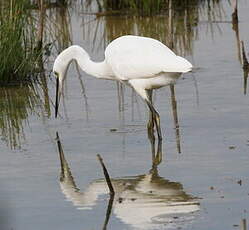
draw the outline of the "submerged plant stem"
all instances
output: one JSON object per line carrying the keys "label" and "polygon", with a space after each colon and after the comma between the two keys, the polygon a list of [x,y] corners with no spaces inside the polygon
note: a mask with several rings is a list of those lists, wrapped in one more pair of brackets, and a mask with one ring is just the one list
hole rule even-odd
{"label": "submerged plant stem", "polygon": [[110,192],[110,194],[112,197],[115,193],[114,189],[112,185],[112,183],[109,176],[108,172],[104,164],[103,160],[99,154],[97,154],[97,157],[103,169],[104,175]]}

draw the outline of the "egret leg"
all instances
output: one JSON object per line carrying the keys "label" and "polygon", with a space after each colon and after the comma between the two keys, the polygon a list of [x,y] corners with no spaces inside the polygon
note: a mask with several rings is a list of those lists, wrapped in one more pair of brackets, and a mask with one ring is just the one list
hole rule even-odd
{"label": "egret leg", "polygon": [[160,117],[157,111],[155,109],[155,113],[156,125],[158,136],[158,140],[161,141],[162,139],[161,130],[160,121]]}
{"label": "egret leg", "polygon": [[160,125],[160,117],[158,113],[154,108],[152,102],[149,98],[150,93],[151,95],[153,94],[148,91],[150,90],[147,90],[141,87],[136,80],[138,79],[133,79],[135,80],[129,80],[129,83],[135,90],[146,102],[152,114],[152,119],[154,123],[156,126],[158,136],[158,140],[162,140],[161,130]]}
{"label": "egret leg", "polygon": [[148,122],[147,129],[148,127],[148,137],[151,144],[152,158],[152,162],[154,162],[156,153],[155,148],[155,142],[154,127],[154,119],[152,118],[152,114],[150,110],[150,116],[151,116],[149,121]]}
{"label": "egret leg", "polygon": [[152,114],[153,119],[156,126],[158,136],[158,140],[162,140],[161,130],[160,123],[160,117],[158,113],[153,106],[152,102],[151,102],[148,100],[146,100],[146,102]]}
{"label": "egret leg", "polygon": [[[155,144],[154,127],[154,123],[157,127],[157,123],[156,119],[157,119],[153,112],[150,109],[150,115],[148,123],[148,136],[150,140],[151,144],[152,156],[153,168],[154,166],[156,167],[161,163],[162,159],[162,141],[159,136],[157,151],[156,153]],[[153,105],[152,98],[153,91],[151,90],[147,90],[148,99],[151,105]],[[159,129],[160,127],[160,118],[159,120]],[[161,131],[159,131],[159,134],[161,134]]]}
{"label": "egret leg", "polygon": [[[154,123],[155,119],[153,113],[152,114],[151,110],[149,110],[149,120],[147,124],[148,134],[148,136],[151,142],[154,142],[155,141],[154,130]],[[153,91],[151,90],[147,90],[148,99],[152,105],[152,95]]]}

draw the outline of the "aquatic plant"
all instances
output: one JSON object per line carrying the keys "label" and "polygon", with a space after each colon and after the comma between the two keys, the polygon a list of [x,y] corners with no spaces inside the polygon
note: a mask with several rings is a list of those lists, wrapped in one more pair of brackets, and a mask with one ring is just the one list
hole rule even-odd
{"label": "aquatic plant", "polygon": [[122,13],[136,13],[146,15],[151,15],[162,11],[165,7],[165,0],[86,0],[86,3],[88,6],[94,2],[97,3],[98,8],[99,12],[104,12],[121,13],[122,10]]}
{"label": "aquatic plant", "polygon": [[218,2],[221,0],[165,0],[88,0],[86,1],[88,5],[96,1],[99,11],[104,12],[109,12],[122,14],[129,13],[133,13],[141,15],[153,15],[162,13],[168,10],[170,5],[170,7],[174,10],[178,9],[177,10],[185,8],[190,8],[203,5],[204,4],[213,4]]}
{"label": "aquatic plant", "polygon": [[165,0],[120,0],[103,0],[103,7],[107,10],[130,10],[135,11],[141,14],[152,14],[156,12],[160,12],[164,7],[165,5]]}
{"label": "aquatic plant", "polygon": [[8,1],[1,1],[0,6],[0,60],[1,58],[0,67],[0,84],[8,84],[11,82],[17,82],[22,81],[27,79],[36,72],[37,67],[36,63],[40,55],[40,51],[37,47],[36,38],[37,33],[36,29],[35,20],[30,9],[30,4],[29,0],[12,0]]}
{"label": "aquatic plant", "polygon": [[69,45],[71,41],[70,36],[70,26],[68,6],[73,1],[63,1],[68,4],[61,4],[61,1],[47,1],[42,7],[41,4],[46,2],[42,0],[4,0],[0,2],[0,56],[1,60],[0,65],[0,138],[11,150],[21,149],[26,141],[25,132],[28,128],[29,120],[29,116],[35,113],[44,120],[51,115],[50,108],[51,105],[48,90],[48,83],[47,72],[52,68],[49,64],[53,61],[52,56],[53,52],[57,55],[60,51]]}

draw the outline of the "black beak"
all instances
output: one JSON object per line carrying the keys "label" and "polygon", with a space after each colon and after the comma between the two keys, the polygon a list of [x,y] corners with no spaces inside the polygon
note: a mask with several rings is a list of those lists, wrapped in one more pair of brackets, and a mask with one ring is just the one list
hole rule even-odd
{"label": "black beak", "polygon": [[59,76],[57,76],[56,79],[56,95],[55,110],[55,118],[57,118],[58,112],[59,102],[60,98],[59,91]]}

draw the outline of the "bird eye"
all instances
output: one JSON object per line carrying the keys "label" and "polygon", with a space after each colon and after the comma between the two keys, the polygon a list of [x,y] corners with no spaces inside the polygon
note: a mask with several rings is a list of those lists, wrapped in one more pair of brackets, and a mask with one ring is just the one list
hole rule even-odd
{"label": "bird eye", "polygon": [[59,76],[58,72],[54,71],[55,76],[58,77]]}

